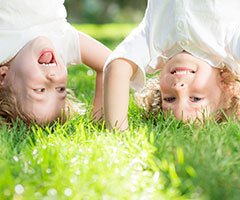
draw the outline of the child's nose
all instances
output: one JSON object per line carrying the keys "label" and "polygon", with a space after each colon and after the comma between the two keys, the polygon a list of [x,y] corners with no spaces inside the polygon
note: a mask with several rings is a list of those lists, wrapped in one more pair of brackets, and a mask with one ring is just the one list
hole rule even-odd
{"label": "child's nose", "polygon": [[173,86],[176,90],[181,90],[185,88],[186,86],[186,84],[182,82],[177,82],[179,83],[174,83]]}
{"label": "child's nose", "polygon": [[66,80],[66,74],[65,73],[57,72],[59,73],[55,72],[49,72],[47,75],[47,79],[53,82],[60,82],[61,80],[61,82]]}
{"label": "child's nose", "polygon": [[56,76],[56,74],[54,73],[49,73],[48,72],[47,77],[49,80],[54,80]]}

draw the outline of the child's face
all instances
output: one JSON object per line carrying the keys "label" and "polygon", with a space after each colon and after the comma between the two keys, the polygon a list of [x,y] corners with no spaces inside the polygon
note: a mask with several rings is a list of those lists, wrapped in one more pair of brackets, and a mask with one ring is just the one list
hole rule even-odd
{"label": "child's face", "polygon": [[59,117],[65,105],[66,92],[67,74],[66,68],[63,64],[58,54],[54,49],[53,45],[49,39],[45,37],[38,37],[27,44],[20,51],[15,58],[11,61],[2,85],[10,86],[11,89],[16,96],[16,98],[21,107],[23,112],[25,112],[31,116],[39,123],[47,123]]}
{"label": "child's face", "polygon": [[182,119],[183,121],[192,120],[197,118],[201,119],[205,116],[207,116],[211,113],[216,111],[220,107],[220,103],[221,95],[222,91],[220,87],[220,83],[221,79],[217,69],[215,69],[205,62],[185,52],[181,52],[183,53],[178,54],[169,60],[163,67],[160,77],[160,85],[162,96],[162,107],[165,112],[171,110],[177,119]]}

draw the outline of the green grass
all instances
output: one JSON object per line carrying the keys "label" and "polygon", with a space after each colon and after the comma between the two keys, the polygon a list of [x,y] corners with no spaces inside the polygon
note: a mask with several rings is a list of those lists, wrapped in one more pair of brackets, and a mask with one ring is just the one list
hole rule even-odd
{"label": "green grass", "polygon": [[[123,200],[154,199],[231,199],[239,199],[240,193],[240,124],[230,120],[226,123],[218,124],[213,121],[207,121],[205,126],[186,125],[171,118],[164,119],[160,114],[157,119],[152,118],[145,120],[143,111],[136,107],[131,97],[129,117],[130,121],[130,130],[125,132],[108,132],[102,124],[94,124],[89,116],[89,112],[83,116],[78,116],[70,120],[62,126],[57,123],[50,127],[41,128],[34,125],[28,128],[20,122],[16,124],[10,129],[4,126],[0,128],[0,199],[84,199]],[[69,87],[73,88],[80,100],[90,105],[93,94],[93,81],[95,75],[87,76],[88,68],[81,66],[69,68]],[[102,25],[100,31],[99,26],[91,25],[86,25],[77,27],[104,42],[112,49],[134,25]],[[116,38],[108,35],[111,29],[124,31],[123,35],[116,30]],[[99,36],[96,32],[101,32]]]}

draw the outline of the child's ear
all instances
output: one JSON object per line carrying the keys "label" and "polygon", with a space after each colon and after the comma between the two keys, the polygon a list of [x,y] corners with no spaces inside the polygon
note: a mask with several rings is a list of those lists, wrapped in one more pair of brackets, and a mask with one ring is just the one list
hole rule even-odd
{"label": "child's ear", "polygon": [[7,73],[9,68],[7,67],[9,66],[1,66],[0,69],[0,84],[2,85]]}
{"label": "child's ear", "polygon": [[167,62],[163,60],[163,59],[161,59],[156,68],[158,70],[162,70],[164,66],[166,63]]}
{"label": "child's ear", "polygon": [[222,80],[221,83],[220,87],[222,91],[227,92],[229,96],[230,99],[233,94],[234,96],[234,89],[235,91],[234,83],[233,82],[229,82],[227,83],[226,81]]}
{"label": "child's ear", "polygon": [[222,69],[221,71],[220,69],[220,77],[221,85],[223,90],[233,90],[234,86],[236,81],[235,78],[231,72],[227,70]]}

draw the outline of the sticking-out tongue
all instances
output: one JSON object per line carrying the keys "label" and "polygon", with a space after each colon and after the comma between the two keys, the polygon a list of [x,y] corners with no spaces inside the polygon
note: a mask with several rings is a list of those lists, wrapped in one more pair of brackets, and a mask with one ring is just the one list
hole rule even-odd
{"label": "sticking-out tongue", "polygon": [[44,51],[46,52],[43,52],[39,58],[39,61],[38,59],[39,64],[43,64],[43,63],[47,64],[55,62],[54,61],[54,57],[53,53],[49,51]]}

